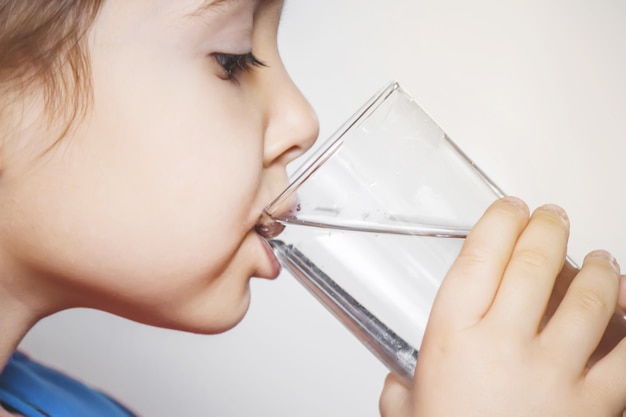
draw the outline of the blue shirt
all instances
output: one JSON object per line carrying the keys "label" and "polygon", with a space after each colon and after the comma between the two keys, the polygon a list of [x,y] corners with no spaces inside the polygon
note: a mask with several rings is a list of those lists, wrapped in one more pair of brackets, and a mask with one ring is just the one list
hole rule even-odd
{"label": "blue shirt", "polygon": [[16,351],[11,357],[0,375],[0,404],[8,411],[20,414],[26,417],[136,417],[133,413],[103,393],[93,389],[59,372],[46,367],[30,359],[25,355]]}

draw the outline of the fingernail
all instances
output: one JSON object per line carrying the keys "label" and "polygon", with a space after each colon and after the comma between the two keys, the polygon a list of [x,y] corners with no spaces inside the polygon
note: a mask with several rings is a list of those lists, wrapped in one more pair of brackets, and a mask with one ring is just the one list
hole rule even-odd
{"label": "fingernail", "polygon": [[501,200],[502,202],[514,205],[526,210],[527,206],[525,202],[519,198],[512,196],[506,196],[508,197],[503,197]]}
{"label": "fingernail", "polygon": [[556,214],[567,224],[569,223],[569,219],[564,209],[557,205],[553,204],[546,204],[542,206],[539,209],[551,212]]}
{"label": "fingernail", "polygon": [[619,275],[620,272],[620,267],[617,261],[613,255],[608,252],[604,250],[597,250],[591,252],[586,256],[588,257],[599,258],[607,260],[613,268]]}

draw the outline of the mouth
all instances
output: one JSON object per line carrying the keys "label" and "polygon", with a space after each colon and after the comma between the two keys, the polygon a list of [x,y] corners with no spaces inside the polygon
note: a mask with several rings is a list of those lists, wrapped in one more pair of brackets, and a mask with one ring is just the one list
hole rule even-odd
{"label": "mouth", "polygon": [[271,239],[277,236],[284,230],[285,226],[279,222],[270,217],[267,213],[263,212],[258,222],[255,226],[255,231],[262,237],[266,239]]}
{"label": "mouth", "polygon": [[292,192],[274,201],[271,205],[263,211],[255,226],[255,231],[261,236],[267,239],[271,239],[277,237],[285,228],[284,220],[297,218],[297,214],[301,209],[300,201],[297,194]]}
{"label": "mouth", "polygon": [[292,192],[276,199],[262,211],[254,226],[254,230],[261,241],[268,258],[270,267],[261,277],[269,278],[273,279],[279,275],[281,269],[281,265],[277,258],[269,241],[282,233],[286,226],[281,221],[276,219],[269,213],[279,213],[283,215],[278,218],[285,217],[283,218],[295,217],[295,213],[300,210],[299,200],[296,194]]}

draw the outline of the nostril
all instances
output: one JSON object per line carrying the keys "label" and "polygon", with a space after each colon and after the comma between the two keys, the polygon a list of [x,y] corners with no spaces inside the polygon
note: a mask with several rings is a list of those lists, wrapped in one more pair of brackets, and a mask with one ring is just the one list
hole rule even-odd
{"label": "nostril", "polygon": [[294,147],[284,153],[284,159],[283,163],[286,165],[291,162],[299,158],[307,152],[310,148],[311,147]]}

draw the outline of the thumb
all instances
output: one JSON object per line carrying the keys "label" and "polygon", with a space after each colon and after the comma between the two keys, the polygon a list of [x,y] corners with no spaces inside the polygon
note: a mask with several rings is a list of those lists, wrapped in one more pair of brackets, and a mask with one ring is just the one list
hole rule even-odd
{"label": "thumb", "polygon": [[400,378],[394,374],[390,373],[386,378],[379,402],[379,409],[382,417],[408,417],[412,415],[411,406],[411,389],[403,384]]}

